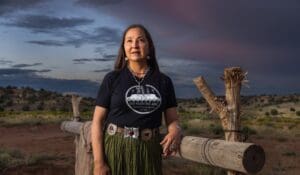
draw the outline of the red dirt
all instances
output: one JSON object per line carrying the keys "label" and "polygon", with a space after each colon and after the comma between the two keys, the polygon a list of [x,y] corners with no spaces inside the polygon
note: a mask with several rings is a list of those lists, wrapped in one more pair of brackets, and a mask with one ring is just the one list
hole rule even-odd
{"label": "red dirt", "polygon": [[65,133],[60,130],[59,124],[46,124],[48,125],[26,126],[4,127],[0,127],[0,147],[3,148],[20,150],[23,154],[28,155],[35,155],[44,154],[57,157],[62,157],[63,159],[48,161],[42,164],[31,166],[23,166],[15,168],[5,170],[4,175],[55,175],[72,175],[74,170],[74,157],[75,153],[74,138],[71,134]]}
{"label": "red dirt", "polygon": [[[57,156],[64,158],[57,160],[51,160],[38,165],[30,166],[23,166],[6,170],[2,175],[74,175],[74,159],[75,153],[74,136],[70,134],[61,131],[59,124],[46,124],[48,125],[28,126],[20,126],[5,128],[7,127],[0,127],[0,148],[16,149],[22,151],[25,155],[36,154],[44,154]],[[263,146],[266,153],[266,163],[263,169],[259,174],[260,175],[268,174],[279,175],[283,174],[296,175],[300,173],[300,141],[299,137],[296,137],[281,141],[275,138],[261,138],[253,136],[248,142],[256,143]],[[174,174],[170,170],[165,169],[166,174]],[[184,167],[180,168],[184,170]]]}

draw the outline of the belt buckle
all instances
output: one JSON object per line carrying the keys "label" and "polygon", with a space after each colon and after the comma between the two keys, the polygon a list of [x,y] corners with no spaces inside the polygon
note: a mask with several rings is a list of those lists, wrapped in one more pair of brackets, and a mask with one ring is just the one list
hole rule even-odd
{"label": "belt buckle", "polygon": [[107,133],[110,135],[115,135],[115,134],[117,131],[117,125],[110,123],[107,128]]}
{"label": "belt buckle", "polygon": [[143,129],[141,132],[141,139],[145,141],[151,140],[150,139],[153,137],[152,134],[153,136],[152,131],[151,129]]}
{"label": "belt buckle", "polygon": [[130,137],[136,139],[138,139],[139,135],[139,128],[131,127],[126,127],[125,125],[124,130],[124,138]]}

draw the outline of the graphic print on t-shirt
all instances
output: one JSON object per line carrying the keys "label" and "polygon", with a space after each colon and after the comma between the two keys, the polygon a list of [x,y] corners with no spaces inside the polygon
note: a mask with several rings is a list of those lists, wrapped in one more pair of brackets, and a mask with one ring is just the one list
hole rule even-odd
{"label": "graphic print on t-shirt", "polygon": [[154,111],[160,107],[161,103],[161,96],[159,92],[154,86],[147,84],[145,85],[140,85],[142,86],[137,85],[131,87],[126,91],[125,98],[126,103],[130,109],[139,114],[148,114]]}

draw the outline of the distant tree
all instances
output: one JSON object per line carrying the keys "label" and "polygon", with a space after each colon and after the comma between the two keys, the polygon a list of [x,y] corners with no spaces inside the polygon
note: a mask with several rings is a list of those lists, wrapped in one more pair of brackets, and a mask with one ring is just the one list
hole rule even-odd
{"label": "distant tree", "polygon": [[67,106],[61,106],[59,109],[59,111],[66,112],[70,111],[69,110]]}
{"label": "distant tree", "polygon": [[24,105],[22,108],[23,111],[30,111],[30,106],[28,105]]}
{"label": "distant tree", "polygon": [[44,110],[44,102],[42,100],[37,106],[37,110]]}
{"label": "distant tree", "polygon": [[278,111],[275,109],[271,109],[270,113],[271,111],[271,115],[278,115]]}
{"label": "distant tree", "polygon": [[8,107],[14,106],[13,105],[13,101],[11,100],[9,100],[7,101],[5,106]]}
{"label": "distant tree", "polygon": [[56,106],[51,106],[50,109],[52,111],[56,111]]}

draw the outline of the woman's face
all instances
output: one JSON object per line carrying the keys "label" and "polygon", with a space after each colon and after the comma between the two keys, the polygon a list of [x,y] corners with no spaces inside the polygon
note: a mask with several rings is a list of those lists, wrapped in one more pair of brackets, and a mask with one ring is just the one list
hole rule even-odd
{"label": "woman's face", "polygon": [[145,61],[147,56],[149,53],[149,44],[145,34],[142,29],[138,28],[131,28],[133,29],[129,29],[125,35],[124,46],[125,54],[129,61]]}

